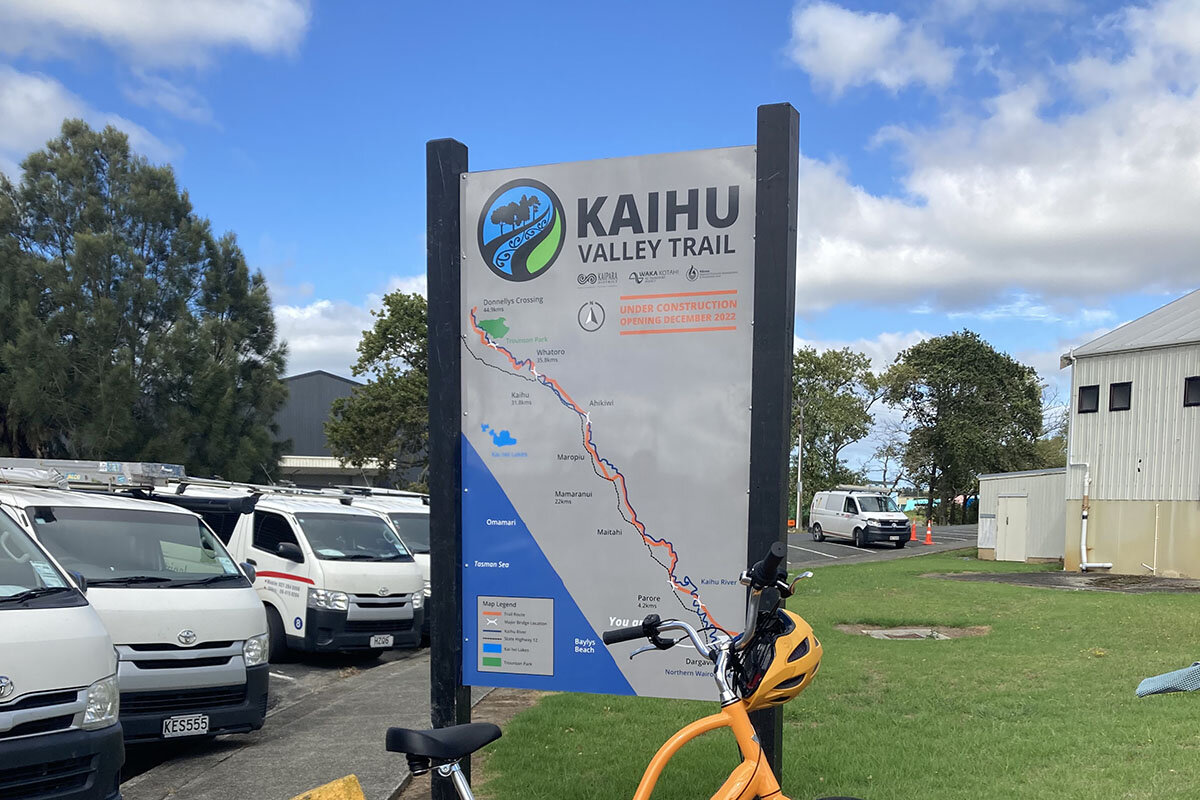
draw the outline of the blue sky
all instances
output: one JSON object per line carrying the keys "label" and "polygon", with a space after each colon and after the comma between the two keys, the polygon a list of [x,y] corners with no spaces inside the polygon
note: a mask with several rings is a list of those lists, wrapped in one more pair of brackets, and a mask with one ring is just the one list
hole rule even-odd
{"label": "blue sky", "polygon": [[801,111],[803,152],[796,336],[819,347],[850,345],[869,353],[880,366],[920,338],[968,327],[1061,383],[1057,355],[1200,284],[1200,4],[1190,0],[1132,3],[1065,0],[937,0],[905,3],[815,2],[562,3],[523,7],[476,3],[351,3],[292,0],[0,0],[0,170],[16,175],[19,158],[51,137],[67,114],[122,126],[151,160],[172,162],[198,211],[237,235],[251,262],[267,274],[295,372],[319,367],[347,375],[355,343],[383,291],[424,289],[424,141],[450,135],[468,144],[474,169],[753,143],[756,105],[787,100]]}

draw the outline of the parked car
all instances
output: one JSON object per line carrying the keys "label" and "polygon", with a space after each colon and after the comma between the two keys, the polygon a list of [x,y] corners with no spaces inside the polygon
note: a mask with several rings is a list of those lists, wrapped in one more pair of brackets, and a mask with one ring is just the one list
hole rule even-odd
{"label": "parked car", "polygon": [[[419,646],[424,613],[424,577],[414,558],[394,530],[385,513],[357,506],[351,495],[331,496],[314,490],[199,481],[182,482],[152,495],[157,500],[193,506],[212,523],[236,558],[255,566],[258,578],[254,584],[266,613],[271,636],[271,660],[285,660],[289,649],[302,652],[365,651],[380,654],[389,649]],[[214,500],[258,496],[253,513],[230,520],[227,513],[214,509]]]}
{"label": "parked car", "polygon": [[29,534],[4,514],[0,514],[0,767],[0,797],[33,800],[114,800],[119,797],[119,771],[124,759],[117,679],[117,657],[107,631],[84,595],[82,581],[76,582]]}
{"label": "parked car", "polygon": [[874,542],[885,542],[902,549],[909,539],[909,521],[890,496],[875,489],[852,487],[840,487],[836,490],[815,493],[810,508],[810,531],[814,540],[823,541],[830,536],[849,539],[859,548]]}
{"label": "parked car", "polygon": [[[251,583],[254,571],[244,572],[198,515],[184,509],[109,492],[82,491],[80,487],[105,485],[106,470],[121,467],[126,488],[166,466],[183,475],[181,466],[74,461],[27,461],[45,474],[41,486],[0,485],[0,510],[38,541],[66,569],[81,574],[87,582],[89,598],[117,649],[121,725],[126,742],[153,742],[173,738],[250,732],[263,726],[268,698],[267,619]],[[64,477],[71,489],[62,489]]]}

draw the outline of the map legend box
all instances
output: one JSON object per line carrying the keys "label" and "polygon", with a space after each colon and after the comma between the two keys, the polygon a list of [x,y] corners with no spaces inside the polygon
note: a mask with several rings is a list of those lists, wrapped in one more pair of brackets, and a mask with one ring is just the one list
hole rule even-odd
{"label": "map legend box", "polygon": [[554,600],[549,598],[535,598],[479,596],[477,600],[478,607],[477,654],[478,671],[550,676],[554,674]]}

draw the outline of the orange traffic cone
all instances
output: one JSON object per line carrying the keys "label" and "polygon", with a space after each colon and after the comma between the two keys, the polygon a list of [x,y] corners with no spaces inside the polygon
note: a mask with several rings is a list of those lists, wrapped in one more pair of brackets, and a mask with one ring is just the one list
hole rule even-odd
{"label": "orange traffic cone", "polygon": [[928,545],[933,545],[931,520],[927,520],[927,524],[926,535],[923,544]]}
{"label": "orange traffic cone", "polygon": [[910,537],[909,542],[919,542],[916,532],[916,524],[914,519],[911,523]]}

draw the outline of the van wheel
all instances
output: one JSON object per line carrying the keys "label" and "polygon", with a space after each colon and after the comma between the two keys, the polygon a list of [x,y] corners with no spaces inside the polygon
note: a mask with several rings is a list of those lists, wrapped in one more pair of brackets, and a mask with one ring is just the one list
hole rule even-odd
{"label": "van wheel", "polygon": [[823,542],[826,538],[819,523],[815,523],[811,526],[812,536],[813,540],[817,542]]}
{"label": "van wheel", "polygon": [[267,605],[265,607],[267,616],[269,636],[268,658],[270,663],[274,664],[284,662],[288,655],[288,650],[282,618],[277,610],[273,606]]}
{"label": "van wheel", "polygon": [[856,528],[853,533],[853,543],[855,547],[861,548],[865,548],[867,543],[866,542],[864,532],[861,528]]}

